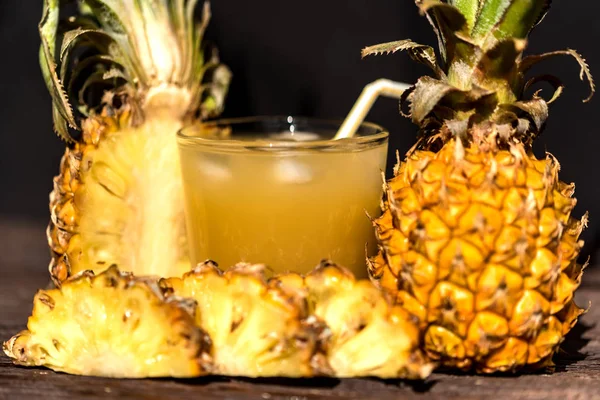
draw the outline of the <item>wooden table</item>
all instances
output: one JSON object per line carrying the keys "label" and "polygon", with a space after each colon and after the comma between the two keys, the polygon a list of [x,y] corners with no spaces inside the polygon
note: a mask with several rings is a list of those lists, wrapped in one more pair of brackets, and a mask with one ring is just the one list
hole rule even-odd
{"label": "wooden table", "polygon": [[[44,369],[14,367],[6,356],[0,356],[0,400],[34,398],[49,399],[95,399],[115,397],[123,399],[171,399],[186,398],[203,400],[218,399],[297,400],[322,399],[375,399],[379,400],[413,398],[474,399],[479,398],[502,399],[600,399],[600,285],[600,268],[591,268],[584,276],[582,288],[576,293],[579,304],[584,305],[591,301],[594,305],[568,337],[561,354],[556,357],[556,373],[550,374],[488,377],[469,375],[434,374],[424,382],[413,384],[397,381],[385,381],[370,379],[349,379],[345,380],[327,379],[287,380],[274,379],[252,380],[220,378],[204,378],[189,380],[164,379],[144,380],[120,380],[71,376]],[[49,284],[46,268],[48,257],[43,225],[16,221],[0,221],[0,340],[4,340],[25,327],[35,290]]]}

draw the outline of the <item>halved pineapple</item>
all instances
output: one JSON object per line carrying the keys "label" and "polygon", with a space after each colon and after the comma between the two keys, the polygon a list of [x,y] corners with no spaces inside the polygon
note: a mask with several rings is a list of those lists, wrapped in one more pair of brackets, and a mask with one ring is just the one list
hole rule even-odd
{"label": "halved pineapple", "polygon": [[[51,222],[48,228],[48,240],[52,251],[51,274],[56,285],[87,268],[99,272],[113,264],[139,275],[180,276],[191,269],[187,255],[180,168],[176,134],[182,125],[220,114],[230,78],[230,71],[220,63],[216,52],[207,52],[201,41],[210,17],[208,2],[204,7],[201,21],[194,20],[198,0],[164,1],[80,0],[75,14],[61,15],[72,8],[62,8],[60,1],[45,1],[40,28],[42,43],[40,55],[42,71],[53,100],[54,127],[60,137],[69,143],[50,197]],[[67,126],[82,131],[74,136]]]}
{"label": "halved pineapple", "polygon": [[193,302],[182,302],[176,299],[165,299],[156,283],[150,280],[135,278],[129,274],[119,272],[116,267],[112,267],[96,276],[90,271],[86,271],[65,281],[60,289],[42,290],[35,295],[33,312],[28,322],[28,329],[16,335],[4,344],[4,352],[17,364],[27,366],[44,366],[54,370],[72,374],[126,378],[161,377],[191,377],[205,374],[199,361],[210,348],[210,338],[195,324],[189,310],[194,307]]}
{"label": "halved pineapple", "polygon": [[264,267],[258,265],[240,264],[223,273],[211,262],[206,262],[180,278],[162,280],[161,285],[171,296],[188,297],[197,301],[196,322],[210,335],[212,342],[211,359],[204,366],[213,374],[235,376],[260,377],[278,376],[299,377],[312,375],[311,359],[316,349],[317,333],[306,321],[307,316],[305,304],[302,297],[275,287],[267,286],[263,271]]}
{"label": "halved pineapple", "polygon": [[396,378],[423,379],[431,373],[433,366],[419,349],[420,338],[418,329],[408,313],[399,306],[393,305],[383,292],[379,291],[371,282],[364,280],[357,281],[351,272],[330,262],[325,261],[305,277],[294,273],[286,274],[273,278],[269,286],[304,293],[307,299],[311,318],[316,318],[324,324],[320,337],[320,347],[313,363],[318,373],[339,377],[350,377],[371,376],[383,378]]}

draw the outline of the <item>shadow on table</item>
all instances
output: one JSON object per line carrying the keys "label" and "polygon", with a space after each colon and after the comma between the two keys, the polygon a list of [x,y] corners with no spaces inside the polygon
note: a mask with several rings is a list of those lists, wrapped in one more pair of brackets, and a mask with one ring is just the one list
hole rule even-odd
{"label": "shadow on table", "polygon": [[553,360],[556,363],[555,372],[562,372],[566,371],[568,366],[583,360],[587,357],[587,354],[581,351],[591,340],[583,337],[587,331],[595,327],[595,324],[589,325],[579,321],[568,334],[559,351],[555,356]]}
{"label": "shadow on table", "polygon": [[[386,380],[374,378],[368,379],[346,379],[342,380],[333,378],[306,378],[302,379],[286,378],[252,378],[234,377],[208,376],[189,380],[180,380],[188,384],[205,385],[217,385],[222,384],[234,386],[239,385],[265,385],[273,388],[280,387],[288,390],[299,389],[333,389],[337,388],[347,390],[359,387],[363,390],[371,385],[393,387],[406,387],[417,393],[425,393],[432,389],[438,381],[433,376],[423,381],[412,381],[396,379]],[[584,324],[580,320],[571,331],[553,360],[555,364],[554,373],[565,372],[569,366],[585,359],[588,355],[581,350],[591,341],[583,336],[595,325]],[[538,371],[526,371],[498,373],[490,375],[497,377],[512,377],[525,375],[549,373],[549,370],[540,370]],[[440,368],[434,372],[444,375],[465,376],[477,376],[474,372],[463,372],[452,369]]]}
{"label": "shadow on table", "polygon": [[358,390],[362,391],[369,390],[369,387],[408,388],[417,393],[423,393],[428,391],[437,383],[437,379],[429,378],[423,381],[413,381],[398,379],[358,378],[341,379],[333,378],[255,378],[236,377],[209,376],[197,378],[192,380],[181,380],[182,383],[198,385],[224,385],[233,387],[237,385],[250,386],[255,388],[261,385],[268,386],[264,389],[272,393],[277,392],[278,388],[284,391],[288,391],[308,389],[339,389],[345,391]]}

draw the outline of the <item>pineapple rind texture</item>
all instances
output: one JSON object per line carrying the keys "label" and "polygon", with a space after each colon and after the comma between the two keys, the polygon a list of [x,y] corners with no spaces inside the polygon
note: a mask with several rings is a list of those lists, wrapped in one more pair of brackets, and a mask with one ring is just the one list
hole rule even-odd
{"label": "pineapple rind texture", "polygon": [[418,320],[423,336],[423,346],[430,358],[447,366],[487,373],[499,371],[514,371],[523,367],[539,368],[553,365],[550,360],[582,311],[574,302],[573,295],[579,284],[584,266],[577,263],[577,256],[584,243],[578,239],[587,222],[587,215],[580,221],[569,216],[576,202],[573,196],[574,186],[561,182],[558,177],[559,165],[552,156],[539,160],[517,143],[506,150],[488,150],[473,144],[464,148],[460,140],[450,139],[438,153],[417,150],[397,167],[394,178],[385,185],[384,213],[374,223],[381,251],[368,265],[373,282],[394,295],[400,304]]}
{"label": "pineapple rind texture", "polygon": [[17,364],[27,366],[44,366],[57,371],[80,375],[122,378],[173,377],[193,377],[205,374],[199,361],[210,347],[209,336],[197,327],[189,310],[194,304],[164,297],[155,281],[137,278],[129,274],[119,272],[115,266],[96,276],[90,271],[85,271],[67,280],[60,289],[40,290],[35,297],[32,315],[29,319],[27,329],[16,335],[4,344],[4,352]]}

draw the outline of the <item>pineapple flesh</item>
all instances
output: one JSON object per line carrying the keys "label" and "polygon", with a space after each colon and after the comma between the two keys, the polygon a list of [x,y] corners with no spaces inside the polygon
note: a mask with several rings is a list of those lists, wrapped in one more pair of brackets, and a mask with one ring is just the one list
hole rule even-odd
{"label": "pineapple flesh", "polygon": [[[587,223],[587,214],[580,221],[570,215],[577,201],[573,198],[574,185],[561,182],[558,176],[560,165],[549,153],[543,160],[535,157],[531,143],[541,132],[548,114],[548,105],[558,97],[563,87],[557,79],[544,75],[525,82],[524,76],[531,66],[553,55],[571,55],[580,63],[582,79],[587,77],[593,93],[594,85],[585,61],[573,50],[559,51],[538,56],[523,57],[528,33],[543,18],[549,7],[549,1],[464,1],[418,1],[417,6],[435,27],[440,40],[443,67],[438,66],[433,48],[406,40],[368,47],[362,55],[408,51],[412,58],[431,67],[436,77],[422,77],[405,95],[411,119],[420,127],[420,138],[403,162],[399,162],[390,181],[384,184],[383,215],[374,221],[380,253],[368,262],[371,280],[395,297],[398,303],[418,320],[425,350],[431,359],[446,366],[486,373],[550,367],[561,342],[583,312],[572,300],[584,268],[577,260],[582,244],[578,237]],[[524,96],[530,84],[549,80],[557,90],[550,100],[544,100],[537,92],[529,99]]]}
{"label": "pineapple flesh", "polygon": [[206,262],[180,278],[173,278],[161,281],[161,285],[169,293],[174,296],[194,299],[197,303],[196,322],[210,335],[212,343],[211,359],[206,361],[206,369],[217,375],[259,377],[279,376],[290,377],[312,376],[311,359],[316,348],[316,335],[306,323],[307,314],[301,297],[274,287],[267,287],[261,265],[240,264],[223,273],[213,262]]}
{"label": "pineapple flesh", "polygon": [[382,378],[423,379],[431,373],[433,366],[419,349],[419,332],[410,314],[399,306],[394,306],[390,299],[367,280],[357,281],[350,271],[329,262],[324,262],[307,276],[292,273],[266,278],[264,265],[239,264],[222,273],[213,262],[206,262],[181,278],[162,279],[161,285],[168,295],[194,299],[198,305],[196,316],[197,324],[210,335],[212,343],[211,358],[203,368],[214,374],[236,376],[259,377],[283,376],[288,377],[329,376],[340,378],[372,376]]}
{"label": "pineapple flesh", "polygon": [[90,270],[66,280],[60,289],[40,290],[35,297],[32,315],[29,319],[27,329],[16,335],[4,344],[4,351],[16,364],[26,366],[44,366],[58,371],[79,375],[125,378],[164,377],[193,377],[207,373],[201,368],[201,360],[210,348],[209,336],[197,327],[189,309],[194,307],[194,303],[164,298],[156,282],[135,278],[130,274],[120,272],[114,266],[95,276]]}
{"label": "pineapple flesh", "polygon": [[370,282],[366,280],[357,281],[350,271],[329,262],[324,262],[305,277],[292,273],[274,277],[269,285],[301,293],[307,300],[307,304],[314,326],[321,326],[319,337],[319,348],[313,359],[314,368],[322,374],[343,378],[348,377],[365,377],[423,379],[431,373],[433,366],[426,358],[419,348],[419,331],[408,312],[394,303]]}
{"label": "pineapple flesh", "polygon": [[[184,125],[220,114],[231,74],[219,61],[215,51],[210,52],[202,47],[202,37],[211,15],[207,2],[204,7],[201,21],[195,22],[194,17],[197,1],[132,2],[123,0],[79,1],[77,15],[63,16],[58,0],[46,0],[40,25],[42,70],[52,97],[55,131],[69,144],[61,163],[60,173],[54,180],[54,188],[50,196],[51,220],[47,234],[52,256],[50,271],[56,285],[87,268],[99,272],[113,264],[139,275],[180,276],[191,269],[187,253],[180,166],[175,133]],[[79,135],[72,135],[68,127],[81,131]],[[63,36],[56,35],[58,31],[67,31]]]}

